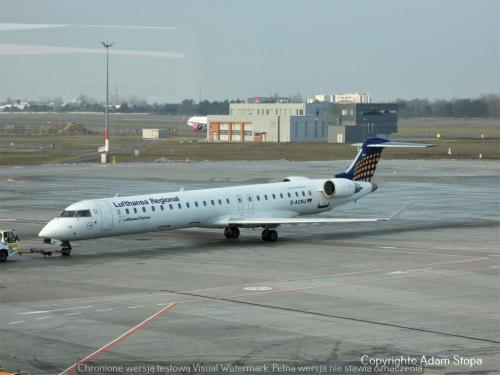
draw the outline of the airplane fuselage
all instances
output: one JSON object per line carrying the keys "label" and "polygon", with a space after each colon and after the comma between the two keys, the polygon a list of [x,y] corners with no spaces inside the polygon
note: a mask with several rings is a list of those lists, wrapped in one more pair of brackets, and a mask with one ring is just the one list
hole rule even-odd
{"label": "airplane fuselage", "polygon": [[[183,228],[192,227],[219,228],[227,227],[228,220],[259,218],[292,218],[302,215],[309,215],[328,211],[335,207],[361,198],[374,190],[374,185],[369,182],[356,182],[356,192],[346,197],[326,196],[323,190],[325,179],[314,179],[301,178],[284,182],[162,193],[88,200],[81,201],[68,206],[60,216],[50,221],[40,233],[40,237],[55,239],[62,241],[70,241]],[[256,227],[264,225],[240,225],[247,227]],[[278,225],[269,225],[265,227],[274,227]]]}

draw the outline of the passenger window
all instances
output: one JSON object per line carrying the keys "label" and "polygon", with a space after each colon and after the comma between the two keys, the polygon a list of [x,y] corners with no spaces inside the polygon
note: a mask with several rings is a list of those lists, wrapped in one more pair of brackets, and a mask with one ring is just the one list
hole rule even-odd
{"label": "passenger window", "polygon": [[238,202],[241,203],[242,203],[242,199],[240,198],[238,198]]}
{"label": "passenger window", "polygon": [[291,193],[289,192],[287,193],[289,198],[291,198]]}
{"label": "passenger window", "polygon": [[170,210],[173,210],[173,206],[174,205],[170,204],[169,205]]}
{"label": "passenger window", "polygon": [[229,204],[230,204],[230,201],[227,197],[226,199],[226,203]]}
{"label": "passenger window", "polygon": [[213,207],[215,204],[214,200],[213,200],[210,201]]}
{"label": "passenger window", "polygon": [[257,201],[260,201],[260,197],[258,194],[256,197]]}
{"label": "passenger window", "polygon": [[164,207],[165,206],[161,205],[160,206],[161,211],[164,211]]}
{"label": "passenger window", "polygon": [[306,195],[304,191],[302,191],[302,196],[305,197]]}
{"label": "passenger window", "polygon": [[182,207],[181,203],[178,203],[178,208],[181,209],[182,209]]}
{"label": "passenger window", "polygon": [[219,199],[218,200],[219,205],[222,205],[222,201],[223,200]]}
{"label": "passenger window", "polygon": [[280,193],[280,198],[283,199],[284,198],[283,193]]}
{"label": "passenger window", "polygon": [[198,202],[196,201],[194,203],[196,208],[197,206],[198,208]]}
{"label": "passenger window", "polygon": [[121,215],[121,213],[120,209],[117,209],[118,216],[119,215]]}
{"label": "passenger window", "polygon": [[188,201],[186,204],[187,209],[188,208],[190,208],[190,204]]}
{"label": "passenger window", "polygon": [[125,210],[126,214],[128,215],[130,212],[128,208],[126,209]]}
{"label": "passenger window", "polygon": [[137,213],[137,208],[132,209],[134,210],[134,213]]}
{"label": "passenger window", "polygon": [[273,192],[272,197],[274,199],[276,199],[276,196]]}
{"label": "passenger window", "polygon": [[248,196],[248,201],[251,202],[252,202],[252,197],[250,196]]}
{"label": "passenger window", "polygon": [[203,201],[203,205],[206,206],[207,206],[207,205],[206,201]]}
{"label": "passenger window", "polygon": [[267,193],[266,195],[264,195],[265,200],[269,200],[268,199]]}
{"label": "passenger window", "polygon": [[312,192],[309,190],[308,192],[309,196],[312,196]]}
{"label": "passenger window", "polygon": [[152,213],[153,212],[155,212],[155,206],[151,206]]}
{"label": "passenger window", "polygon": [[145,214],[146,210],[146,207],[143,206],[142,209],[142,210]]}

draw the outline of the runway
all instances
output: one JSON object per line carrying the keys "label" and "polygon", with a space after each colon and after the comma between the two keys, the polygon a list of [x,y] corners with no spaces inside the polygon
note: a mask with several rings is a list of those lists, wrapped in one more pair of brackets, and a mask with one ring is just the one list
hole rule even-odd
{"label": "runway", "polygon": [[[499,367],[500,340],[499,245],[500,172],[496,163],[483,161],[382,161],[374,178],[380,189],[370,196],[329,214],[340,217],[385,217],[406,205],[405,210],[391,222],[279,228],[280,239],[275,243],[262,242],[259,231],[243,229],[239,241],[227,241],[220,230],[193,229],[75,242],[71,257],[28,255],[13,258],[0,265],[0,366],[41,374],[70,373],[78,369],[83,373],[146,373],[147,366],[157,369],[153,373],[221,373],[224,366],[268,366],[271,373],[298,373],[298,366],[309,366],[310,373],[320,373],[323,365],[331,373],[348,372],[346,366],[361,366],[365,358],[392,358],[399,357],[451,359],[421,366],[425,373],[494,373]],[[0,175],[0,218],[19,221],[1,221],[1,227],[15,227],[24,248],[45,246],[35,237],[42,225],[21,220],[48,220],[72,202],[89,198],[222,186],[280,180],[287,176],[327,177],[346,168],[349,162],[218,162],[104,165],[83,164],[1,168]],[[83,364],[107,366],[144,365],[144,369],[127,372],[83,370]],[[200,371],[198,365],[213,366]],[[454,357],[463,359],[455,364]]]}

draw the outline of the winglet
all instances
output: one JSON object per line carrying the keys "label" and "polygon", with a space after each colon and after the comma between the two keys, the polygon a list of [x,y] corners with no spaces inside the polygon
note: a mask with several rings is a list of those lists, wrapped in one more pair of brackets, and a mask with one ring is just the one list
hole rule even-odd
{"label": "winglet", "polygon": [[403,206],[403,207],[399,209],[391,215],[389,217],[381,219],[384,221],[389,221],[393,219],[394,217],[398,216],[401,212],[407,208],[407,206]]}

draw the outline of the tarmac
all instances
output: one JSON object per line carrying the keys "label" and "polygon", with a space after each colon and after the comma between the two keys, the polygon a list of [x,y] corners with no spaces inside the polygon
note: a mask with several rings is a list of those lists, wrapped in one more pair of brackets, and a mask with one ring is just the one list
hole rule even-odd
{"label": "tarmac", "polygon": [[[225,240],[221,230],[192,229],[74,242],[72,256],[28,254],[12,257],[0,266],[0,367],[37,374],[75,373],[102,374],[134,373],[147,374],[198,373],[436,373],[496,373],[500,367],[500,230],[500,171],[496,162],[478,161],[381,161],[374,178],[379,188],[373,195],[329,213],[337,217],[386,217],[406,205],[401,215],[388,222],[278,228],[280,237],[277,243],[262,242],[259,231],[244,228],[238,241]],[[0,170],[0,227],[17,229],[23,249],[48,247],[37,238],[41,220],[49,220],[74,201],[99,197],[278,181],[287,176],[327,177],[346,168],[350,161],[320,162],[217,162],[98,165],[88,164],[5,167]]]}

